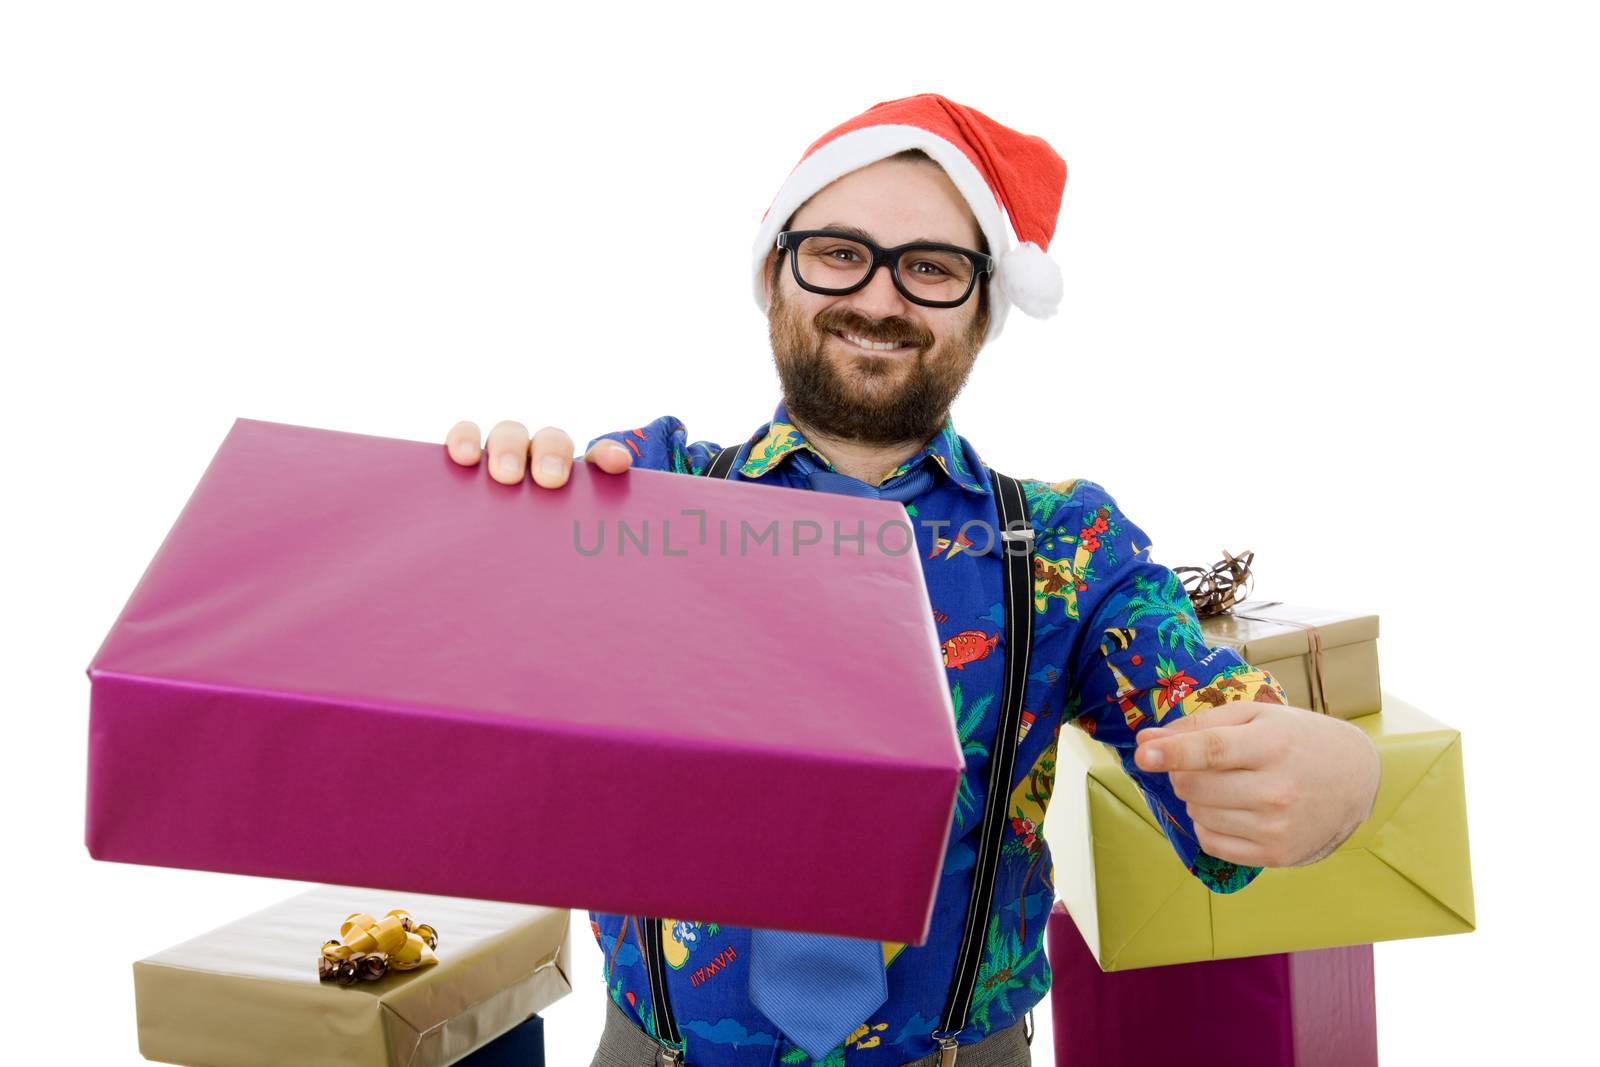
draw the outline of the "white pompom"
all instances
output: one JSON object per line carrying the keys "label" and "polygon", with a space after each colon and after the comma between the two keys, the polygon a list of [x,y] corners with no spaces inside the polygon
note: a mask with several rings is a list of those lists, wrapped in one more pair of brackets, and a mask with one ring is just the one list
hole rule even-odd
{"label": "white pompom", "polygon": [[1034,242],[1024,242],[1004,254],[1000,259],[996,279],[1013,304],[1030,317],[1047,318],[1058,310],[1064,291],[1064,281],[1059,266]]}

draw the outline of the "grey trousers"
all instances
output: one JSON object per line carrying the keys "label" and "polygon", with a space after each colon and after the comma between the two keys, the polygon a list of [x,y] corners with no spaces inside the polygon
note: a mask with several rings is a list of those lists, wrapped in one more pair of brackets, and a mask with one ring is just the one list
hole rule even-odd
{"label": "grey trousers", "polygon": [[[599,1045],[589,1067],[656,1067],[660,1045],[645,1033],[608,995],[605,999],[607,1008],[606,1020]],[[1030,1049],[1031,1037],[1023,1021],[991,1034],[976,1043],[959,1045],[956,1067],[1031,1067]],[[900,1067],[938,1067],[939,1053],[935,1052]],[[684,1067],[697,1067],[691,1062],[685,1061]]]}

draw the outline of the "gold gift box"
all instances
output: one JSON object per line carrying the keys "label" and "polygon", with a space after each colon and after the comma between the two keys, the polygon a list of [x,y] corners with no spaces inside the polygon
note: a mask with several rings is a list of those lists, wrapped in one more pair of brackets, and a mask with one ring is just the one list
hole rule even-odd
{"label": "gold gift box", "polygon": [[1137,788],[1108,747],[1069,725],[1060,729],[1056,787],[1045,820],[1045,836],[1052,850],[1056,890],[1103,970],[1112,971],[1466,932],[1475,928],[1460,733],[1385,692],[1382,712],[1349,720],[1374,740],[1381,757],[1381,781],[1372,813],[1333,854],[1307,866],[1264,869],[1248,886],[1229,894],[1213,893],[1183,866]]}
{"label": "gold gift box", "polygon": [[[1254,599],[1237,605],[1229,612],[1200,620],[1207,647],[1227,646],[1235,650],[1247,663],[1271,673],[1285,689],[1292,705],[1349,719],[1382,711],[1377,655],[1378,617]],[[1317,653],[1311,648],[1314,641],[1320,647],[1321,687],[1316,684]]]}
{"label": "gold gift box", "polygon": [[[571,991],[569,912],[563,909],[339,886],[322,886],[133,964],[140,1052],[149,1060],[210,1067],[445,1067],[490,1042]],[[398,907],[438,931],[437,963],[349,986],[319,980],[317,963],[323,943],[337,937],[340,924],[351,913],[381,914]]]}

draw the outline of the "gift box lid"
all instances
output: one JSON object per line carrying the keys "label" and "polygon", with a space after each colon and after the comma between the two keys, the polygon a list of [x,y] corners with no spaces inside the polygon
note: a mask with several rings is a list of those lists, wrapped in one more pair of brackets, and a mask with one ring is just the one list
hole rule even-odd
{"label": "gift box lid", "polygon": [[[118,674],[327,697],[599,732],[655,733],[668,742],[726,743],[954,769],[963,767],[935,628],[916,552],[876,552],[871,531],[880,523],[906,520],[900,503],[638,470],[611,476],[579,461],[562,489],[500,485],[480,468],[456,465],[439,445],[238,418],[88,669],[90,678]],[[850,530],[858,519],[868,524],[863,553],[795,550],[779,540],[739,551],[740,521],[762,528],[836,517]],[[626,660],[605,671],[586,645],[625,651]],[[711,544],[696,544],[702,508]],[[727,552],[717,539],[728,522]]]}
{"label": "gift box lid", "polygon": [[[613,476],[578,461],[562,489],[503,485],[450,459],[442,445],[238,419],[89,666],[91,697],[87,846],[95,858],[652,915],[703,915],[733,924],[805,929],[921,944],[926,935],[963,765],[935,624],[902,504],[639,469]],[[374,809],[428,842],[426,862],[393,862],[352,847],[371,836]],[[661,862],[694,839],[699,862],[739,874],[709,881],[696,865]],[[794,879],[792,871],[827,869],[849,855],[851,878]],[[894,834],[868,815],[893,812]]]}
{"label": "gift box lid", "polygon": [[1379,616],[1264,600],[1251,600],[1237,604],[1230,611],[1203,619],[1201,623],[1208,646],[1225,645],[1236,649],[1247,662],[1262,663],[1306,654],[1310,648],[1307,626],[1315,627],[1325,649],[1378,639],[1379,633]]}

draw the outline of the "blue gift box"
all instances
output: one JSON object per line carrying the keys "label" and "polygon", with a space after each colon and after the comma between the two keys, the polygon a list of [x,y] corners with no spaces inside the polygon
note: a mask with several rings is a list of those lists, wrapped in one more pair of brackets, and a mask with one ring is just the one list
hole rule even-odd
{"label": "blue gift box", "polygon": [[460,1067],[545,1067],[543,1031],[543,1018],[536,1014],[482,1048],[459,1061]]}

